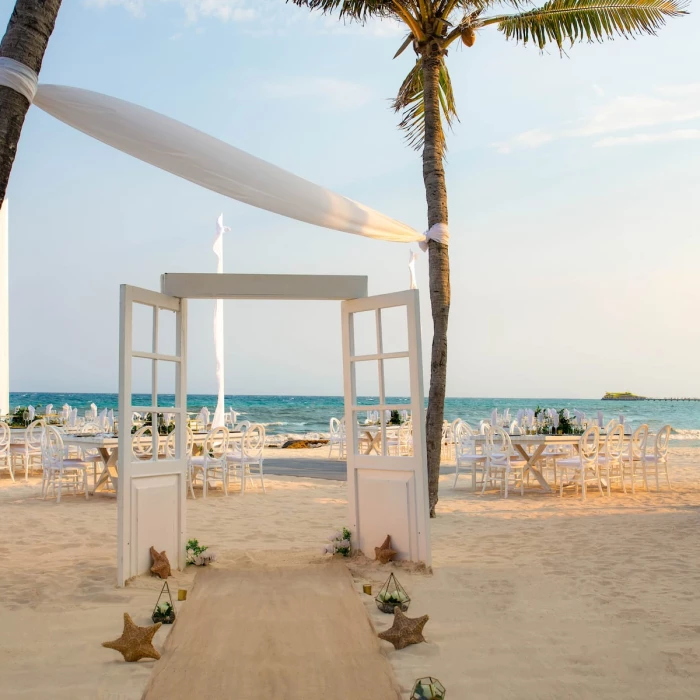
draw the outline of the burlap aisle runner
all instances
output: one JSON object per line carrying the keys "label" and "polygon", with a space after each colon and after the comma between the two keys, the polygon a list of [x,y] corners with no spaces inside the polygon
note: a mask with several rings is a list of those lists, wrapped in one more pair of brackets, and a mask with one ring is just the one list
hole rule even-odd
{"label": "burlap aisle runner", "polygon": [[209,569],[199,572],[194,590],[180,609],[177,621],[162,650],[162,658],[155,666],[143,700],[171,700],[175,698],[258,700],[306,700],[317,697],[327,699],[397,700],[401,696],[389,661],[380,650],[378,641],[362,604],[352,586],[349,572],[340,562],[301,568],[249,568],[238,570]]}

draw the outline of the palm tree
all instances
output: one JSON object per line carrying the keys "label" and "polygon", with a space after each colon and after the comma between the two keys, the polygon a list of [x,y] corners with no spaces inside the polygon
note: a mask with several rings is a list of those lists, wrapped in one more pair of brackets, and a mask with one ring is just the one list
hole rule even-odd
{"label": "palm tree", "polygon": [[[56,19],[62,0],[17,0],[5,34],[0,45],[0,57],[7,57],[26,65],[38,74],[40,70],[46,48],[55,24]],[[26,97],[6,86],[0,86],[0,207],[3,203],[24,120],[30,104]]]}
{"label": "palm tree", "polygon": [[[527,0],[348,0],[291,0],[294,4],[325,12],[337,11],[340,19],[363,23],[372,18],[391,18],[405,25],[409,32],[394,59],[411,44],[417,57],[393,102],[394,109],[403,114],[399,127],[405,131],[410,145],[422,152],[423,174],[429,227],[439,223],[448,224],[447,194],[443,161],[445,150],[445,125],[450,126],[457,115],[452,87],[445,59],[451,44],[459,39],[468,47],[473,47],[479,30],[493,26],[500,30],[506,39],[534,43],[541,49],[552,41],[562,52],[566,42],[593,41],[655,33],[668,17],[683,15],[683,0],[552,0],[537,8]],[[434,329],[431,357],[431,370],[426,429],[430,514],[434,518],[437,501],[447,367],[447,332],[450,303],[449,259],[447,245],[431,240],[429,244],[429,288]],[[512,8],[510,15],[497,13],[504,8]]]}

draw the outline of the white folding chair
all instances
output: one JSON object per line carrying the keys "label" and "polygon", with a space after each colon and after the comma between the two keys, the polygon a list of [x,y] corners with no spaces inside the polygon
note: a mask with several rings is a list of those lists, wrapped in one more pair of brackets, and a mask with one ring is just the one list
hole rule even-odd
{"label": "white folding chair", "polygon": [[646,473],[646,466],[653,468],[656,481],[656,490],[660,491],[659,480],[659,472],[663,467],[669,489],[671,488],[668,470],[668,450],[670,435],[673,428],[669,425],[664,425],[657,433],[653,453],[645,453],[643,457]]}
{"label": "white folding chair", "polygon": [[477,470],[481,470],[483,482],[486,467],[487,455],[485,451],[478,453],[474,437],[474,433],[470,426],[465,422],[460,420],[454,427],[455,435],[455,456],[456,462],[454,483],[452,488],[456,488],[461,468],[465,466],[466,470],[470,470],[472,475],[472,490],[476,491],[477,485]]}
{"label": "white folding chair", "polygon": [[[599,448],[599,427],[591,426],[584,432],[579,441],[578,455],[568,458],[558,460],[558,465],[561,471],[560,476],[560,496],[563,496],[563,488],[575,485],[577,494],[580,485],[583,500],[585,500],[587,491],[586,486],[589,482],[596,482],[602,496],[603,492],[598,464]],[[569,479],[569,471],[573,472],[572,479]]]}
{"label": "white folding chair", "polygon": [[265,489],[263,469],[263,451],[265,443],[265,428],[260,424],[253,424],[245,433],[237,446],[226,454],[227,465],[231,465],[236,475],[241,481],[241,494],[245,494],[246,482],[251,480],[254,474],[252,470],[257,468],[257,476],[259,476],[263,492],[265,494]]}
{"label": "white folding chair", "polygon": [[144,425],[135,432],[132,437],[132,451],[135,458],[141,460],[148,460],[152,459],[153,453],[153,442],[152,438],[153,434],[151,425]]}
{"label": "white folding chair", "polygon": [[598,461],[601,481],[604,480],[608,497],[611,492],[611,482],[614,480],[620,480],[624,492],[626,492],[621,461],[624,448],[624,427],[617,422],[606,435],[604,453],[598,455]]}
{"label": "white folding chair", "polygon": [[25,481],[27,481],[30,470],[32,466],[36,466],[40,468],[42,463],[42,452],[41,445],[43,430],[46,422],[42,419],[38,419],[29,424],[25,432],[25,436],[23,444],[10,445],[10,455],[13,462],[13,467],[17,466],[17,460],[25,469]]}
{"label": "white folding chair", "polygon": [[506,431],[499,426],[491,426],[486,436],[485,444],[487,459],[482,491],[483,494],[488,484],[498,483],[500,492],[504,493],[504,498],[508,498],[509,484],[512,479],[514,486],[520,485],[520,493],[524,496],[524,472],[527,462],[523,460],[514,453],[510,437]]}
{"label": "white folding chair", "polygon": [[228,482],[227,453],[229,442],[229,430],[222,426],[212,429],[207,435],[203,447],[202,454],[191,458],[193,481],[200,472],[203,482],[203,497],[206,499],[209,481],[221,481],[223,486],[224,494],[228,496]]}
{"label": "white folding chair", "polygon": [[42,433],[42,460],[43,464],[42,497],[45,498],[50,486],[56,495],[56,502],[60,503],[63,485],[77,493],[81,480],[86,500],[89,496],[87,484],[87,464],[81,460],[65,458],[63,441],[60,432],[52,426],[46,426]]}
{"label": "white folding chair", "polygon": [[623,455],[622,460],[623,478],[629,475],[631,482],[631,493],[635,494],[635,483],[640,476],[647,491],[648,489],[646,470],[646,463],[645,459],[648,437],[648,424],[641,424],[634,432],[631,436],[626,451]]}
{"label": "white folding chair", "polygon": [[344,418],[340,419],[333,417],[330,420],[329,452],[328,456],[330,460],[335,447],[337,448],[339,461],[345,454],[345,441]]}
{"label": "white folding chair", "polygon": [[7,469],[13,482],[15,481],[13,465],[10,451],[11,435],[11,431],[8,424],[0,421],[0,469]]}
{"label": "white folding chair", "polygon": [[[186,426],[187,433],[186,444],[187,470],[187,486],[193,499],[196,499],[193,488],[192,459],[193,454],[194,438],[193,432],[189,426]],[[172,459],[176,459],[176,431],[174,430],[167,435],[165,450],[166,458]]]}

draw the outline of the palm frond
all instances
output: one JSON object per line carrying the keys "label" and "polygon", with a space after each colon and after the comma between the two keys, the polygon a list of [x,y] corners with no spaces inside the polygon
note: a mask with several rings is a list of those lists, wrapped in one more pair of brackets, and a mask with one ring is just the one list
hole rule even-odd
{"label": "palm frond", "polygon": [[[398,127],[406,132],[406,139],[411,147],[417,150],[423,147],[425,131],[425,113],[423,75],[421,60],[419,58],[404,80],[396,97],[392,102],[392,107],[395,112],[402,112],[402,119]],[[443,60],[440,65],[439,84],[439,95],[441,116],[447,126],[451,127],[454,120],[458,120],[455,101],[450,78],[446,65]]]}
{"label": "palm frond", "polygon": [[[372,17],[386,17],[395,14],[395,0],[286,0],[298,6],[329,13],[337,10],[340,17],[363,22]],[[404,6],[405,2],[399,0],[399,5]]]}
{"label": "palm frond", "polygon": [[526,43],[532,41],[542,48],[549,42],[554,42],[561,49],[567,40],[573,44],[578,41],[601,41],[619,36],[627,38],[645,34],[656,35],[656,30],[666,23],[666,18],[686,14],[684,0],[550,0],[540,8],[514,15],[506,15],[482,19],[478,23],[479,27],[496,24],[505,37]]}

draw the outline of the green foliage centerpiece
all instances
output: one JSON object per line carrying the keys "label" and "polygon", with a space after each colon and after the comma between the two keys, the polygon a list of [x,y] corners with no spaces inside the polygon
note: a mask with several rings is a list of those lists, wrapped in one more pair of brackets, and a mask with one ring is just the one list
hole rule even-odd
{"label": "green foliage centerpiece", "polygon": [[412,700],[443,700],[446,696],[446,689],[439,680],[431,677],[416,679],[410,698]]}
{"label": "green foliage centerpiece", "polygon": [[401,584],[392,572],[375,599],[378,608],[383,612],[389,614],[393,614],[397,605],[404,613],[408,610],[410,603],[410,598]]}
{"label": "green foliage centerpiece", "polygon": [[165,581],[153,611],[151,620],[155,623],[171,624],[175,621],[176,615],[171,594],[167,581]]}

